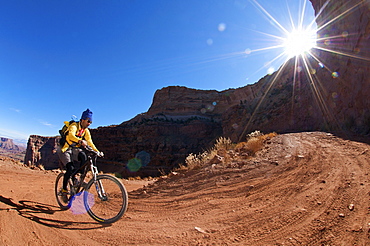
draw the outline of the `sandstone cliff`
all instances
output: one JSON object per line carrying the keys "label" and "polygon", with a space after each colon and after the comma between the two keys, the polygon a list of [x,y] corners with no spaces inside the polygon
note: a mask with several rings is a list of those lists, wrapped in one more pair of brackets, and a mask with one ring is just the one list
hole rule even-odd
{"label": "sandstone cliff", "polygon": [[56,153],[57,143],[58,138],[54,137],[44,137],[35,135],[31,135],[28,141],[24,164],[28,165],[32,165],[36,166],[43,165],[45,169],[54,169],[59,167],[59,161]]}
{"label": "sandstone cliff", "polygon": [[[312,55],[302,59],[292,59],[271,76],[266,76],[255,84],[236,89],[231,89],[219,92],[214,90],[198,90],[175,86],[160,89],[155,93],[152,105],[147,112],[117,126],[101,127],[91,130],[96,146],[106,153],[106,157],[100,169],[119,172],[125,175],[153,175],[160,170],[166,171],[182,162],[189,153],[198,153],[210,147],[219,136],[230,137],[233,141],[244,140],[246,134],[253,130],[287,132],[321,130],[349,136],[356,134],[368,137],[370,132],[370,112],[369,108],[370,80],[370,3],[366,1],[339,0],[335,1],[311,0],[317,16],[318,32],[318,47],[312,51]],[[28,148],[32,149],[25,160],[38,163],[55,156],[51,153],[56,141],[31,135]],[[149,165],[135,171],[126,167],[140,153],[145,153],[150,159]],[[46,147],[37,141],[48,143]],[[40,152],[41,147],[45,150]]]}

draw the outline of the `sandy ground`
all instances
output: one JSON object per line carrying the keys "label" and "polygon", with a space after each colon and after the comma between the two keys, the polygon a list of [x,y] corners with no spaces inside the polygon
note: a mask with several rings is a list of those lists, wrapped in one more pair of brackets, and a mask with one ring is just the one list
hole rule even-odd
{"label": "sandy ground", "polygon": [[0,160],[0,245],[370,245],[370,148],[368,144],[341,139],[329,134],[316,132],[279,135],[274,138],[255,157],[238,162],[214,165],[184,173],[173,174],[143,188],[145,181],[123,181],[129,192],[129,209],[119,221],[111,225],[101,225],[90,218],[86,213],[74,214],[70,211],[60,211],[54,197],[54,183],[57,173],[31,170],[5,159]]}

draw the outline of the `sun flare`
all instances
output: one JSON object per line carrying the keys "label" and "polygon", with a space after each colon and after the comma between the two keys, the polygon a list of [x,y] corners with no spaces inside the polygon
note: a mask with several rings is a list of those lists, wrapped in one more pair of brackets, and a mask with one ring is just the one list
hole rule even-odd
{"label": "sun flare", "polygon": [[307,29],[295,29],[287,35],[283,42],[284,52],[289,58],[296,56],[303,55],[316,45],[316,34],[315,30]]}

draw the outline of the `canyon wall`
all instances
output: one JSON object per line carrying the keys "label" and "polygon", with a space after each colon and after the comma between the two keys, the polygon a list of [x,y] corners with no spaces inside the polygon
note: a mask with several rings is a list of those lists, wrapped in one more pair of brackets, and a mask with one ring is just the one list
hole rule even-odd
{"label": "canyon wall", "polygon": [[26,154],[24,163],[29,166],[38,166],[42,165],[47,170],[59,168],[59,160],[57,154],[56,155],[57,142],[60,138],[52,137],[46,137],[34,135],[31,135],[28,140]]}
{"label": "canyon wall", "polygon": [[[245,140],[246,134],[255,130],[266,132],[275,131],[279,133],[318,130],[331,132],[349,137],[357,135],[369,138],[370,129],[370,83],[370,42],[370,10],[369,1],[349,1],[339,0],[335,1],[311,0],[317,17],[318,31],[318,44],[306,58],[293,58],[272,75],[267,75],[255,84],[219,92],[214,90],[199,90],[176,86],[171,86],[157,90],[154,96],[152,105],[147,112],[117,126],[101,127],[92,130],[93,139],[98,148],[106,154],[106,158],[99,163],[101,170],[120,173],[125,176],[142,175],[157,175],[161,170],[165,172],[185,161],[186,156],[191,153],[198,153],[210,148],[219,136],[230,137],[234,142]],[[57,166],[51,158],[56,158],[54,152],[55,140],[31,135],[25,162],[38,163],[50,162],[52,166]],[[138,164],[135,160],[143,154],[148,161]]]}

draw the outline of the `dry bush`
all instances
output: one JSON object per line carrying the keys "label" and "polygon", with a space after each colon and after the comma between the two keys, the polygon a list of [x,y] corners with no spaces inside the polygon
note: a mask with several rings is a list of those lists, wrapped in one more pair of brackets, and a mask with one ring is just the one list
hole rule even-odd
{"label": "dry bush", "polygon": [[250,133],[247,137],[247,142],[242,142],[238,143],[235,147],[235,151],[240,152],[245,152],[249,154],[247,155],[253,155],[263,147],[265,141],[274,137],[278,134],[274,132],[268,134],[264,134],[259,131],[257,131]]}
{"label": "dry bush", "polygon": [[216,140],[216,142],[214,146],[214,148],[216,151],[222,149],[226,149],[226,150],[230,149],[232,145],[232,141],[229,138],[221,137],[220,138]]}
{"label": "dry bush", "polygon": [[181,171],[188,170],[187,166],[184,164],[180,163],[179,166],[180,167],[175,168],[174,171]]}
{"label": "dry bush", "polygon": [[261,136],[257,136],[259,137],[251,137],[247,142],[246,146],[249,151],[250,154],[253,155],[263,147],[263,142],[264,142]]}
{"label": "dry bush", "polygon": [[252,132],[247,135],[247,140],[251,138],[254,138],[259,137],[263,135],[263,133],[257,130],[253,132]]}
{"label": "dry bush", "polygon": [[275,133],[277,132],[273,132],[271,133],[265,134],[260,137],[264,140],[262,141],[265,141],[271,139],[279,134]]}
{"label": "dry bush", "polygon": [[263,145],[263,140],[259,137],[252,137],[246,142],[242,142],[238,143],[235,147],[235,151],[238,152],[242,153],[246,153],[249,155],[254,155],[257,151],[261,149]]}
{"label": "dry bush", "polygon": [[188,156],[186,157],[185,162],[188,170],[197,169],[203,166],[203,165],[207,160],[209,156],[209,153],[206,151],[202,153],[197,155],[192,153]]}
{"label": "dry bush", "polygon": [[218,154],[221,152],[225,152],[229,149],[230,149],[232,145],[232,141],[229,138],[221,137],[220,138],[216,140],[214,147],[209,150],[197,155],[192,153],[186,157],[185,161],[186,165],[180,165],[178,169],[176,170],[191,170],[200,168],[205,165],[211,160]]}
{"label": "dry bush", "polygon": [[256,131],[249,134],[247,142],[242,142],[234,146],[232,142],[229,138],[221,137],[217,139],[215,145],[209,150],[197,155],[192,153],[187,156],[185,160],[185,165],[180,164],[179,167],[174,171],[189,170],[198,169],[210,163],[215,158],[220,157],[220,156],[224,158],[222,162],[227,162],[234,157],[227,152],[233,149],[238,152],[246,152],[249,156],[253,155],[263,147],[265,141],[277,135],[276,133],[263,134],[259,131]]}

